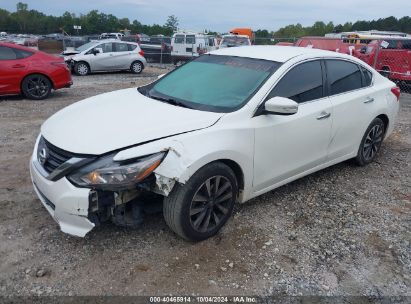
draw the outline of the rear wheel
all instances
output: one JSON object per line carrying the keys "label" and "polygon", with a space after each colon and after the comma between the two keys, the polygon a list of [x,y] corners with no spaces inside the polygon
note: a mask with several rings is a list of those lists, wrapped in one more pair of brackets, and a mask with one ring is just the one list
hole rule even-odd
{"label": "rear wheel", "polygon": [[216,234],[227,221],[231,215],[238,193],[238,187],[236,178],[234,172],[226,165],[219,162],[214,162],[200,169],[191,177],[185,185],[176,184],[169,196],[164,199],[163,210],[165,220],[169,227],[176,233],[187,240],[194,241],[200,241],[208,238]]}
{"label": "rear wheel", "polygon": [[43,75],[39,74],[28,75],[23,81],[22,84],[22,91],[25,97],[29,99],[39,100],[44,99],[48,97],[51,91],[52,87],[52,85],[49,79]]}
{"label": "rear wheel", "polygon": [[81,76],[85,76],[89,74],[90,73],[90,69],[89,65],[85,62],[79,62],[74,65],[74,71],[77,75]]}
{"label": "rear wheel", "polygon": [[367,129],[364,135],[359,148],[356,159],[357,165],[364,166],[372,162],[375,158],[380,149],[384,136],[386,127],[383,121],[379,118],[375,118],[371,123]]}
{"label": "rear wheel", "polygon": [[139,61],[135,61],[131,64],[130,68],[131,72],[135,74],[140,74],[142,72],[143,68],[143,64]]}

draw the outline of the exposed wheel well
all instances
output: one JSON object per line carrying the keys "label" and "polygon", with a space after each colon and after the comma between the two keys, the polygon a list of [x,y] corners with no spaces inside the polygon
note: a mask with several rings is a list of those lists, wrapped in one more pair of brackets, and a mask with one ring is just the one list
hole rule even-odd
{"label": "exposed wheel well", "polygon": [[243,190],[244,188],[244,175],[242,170],[240,166],[234,161],[227,159],[219,159],[221,160],[216,160],[223,163],[230,167],[233,171],[237,179],[238,184],[238,188],[239,190]]}
{"label": "exposed wheel well", "polygon": [[387,130],[389,125],[389,121],[388,116],[384,114],[380,114],[380,115],[375,118],[377,118],[381,119],[384,123],[385,127],[385,133]]}
{"label": "exposed wheel well", "polygon": [[20,87],[21,91],[23,91],[23,87],[22,86],[25,79],[30,76],[35,75],[40,75],[46,77],[50,82],[52,86],[52,89],[56,88],[55,87],[53,82],[50,77],[42,73],[32,73],[27,75],[21,80]]}

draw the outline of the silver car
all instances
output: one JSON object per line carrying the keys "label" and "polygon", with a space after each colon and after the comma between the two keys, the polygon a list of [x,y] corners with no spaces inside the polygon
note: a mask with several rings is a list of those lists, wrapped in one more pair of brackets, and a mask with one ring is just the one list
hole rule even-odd
{"label": "silver car", "polygon": [[84,76],[92,72],[102,71],[129,70],[133,73],[138,74],[142,72],[146,64],[146,60],[144,57],[144,53],[137,43],[121,41],[113,39],[92,41],[81,46],[72,51],[66,51],[62,54],[66,61],[76,75]]}

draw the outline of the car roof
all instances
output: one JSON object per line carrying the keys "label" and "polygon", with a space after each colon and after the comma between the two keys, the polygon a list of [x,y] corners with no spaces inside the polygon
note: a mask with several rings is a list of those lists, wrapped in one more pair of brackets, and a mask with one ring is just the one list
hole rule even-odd
{"label": "car roof", "polygon": [[242,46],[240,47],[225,48],[210,52],[209,54],[218,55],[222,55],[243,57],[268,60],[279,62],[285,62],[295,57],[300,56],[325,57],[336,57],[347,58],[347,55],[342,54],[334,52],[310,48],[299,47],[289,46]]}

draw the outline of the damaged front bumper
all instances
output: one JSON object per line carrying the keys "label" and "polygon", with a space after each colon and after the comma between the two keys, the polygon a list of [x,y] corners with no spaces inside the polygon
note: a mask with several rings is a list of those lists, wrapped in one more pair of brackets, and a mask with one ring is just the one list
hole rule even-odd
{"label": "damaged front bumper", "polygon": [[74,186],[64,177],[56,181],[50,181],[43,177],[34,166],[35,159],[32,158],[30,162],[30,172],[35,191],[41,202],[53,218],[59,225],[61,230],[68,234],[76,236],[83,237],[96,226],[88,217],[89,201],[90,189],[78,188]]}
{"label": "damaged front bumper", "polygon": [[143,221],[143,214],[146,213],[158,212],[161,208],[162,200],[164,192],[168,192],[174,183],[158,176],[152,176],[146,179],[144,183],[137,184],[135,189],[119,191],[106,191],[77,187],[70,182],[65,176],[56,181],[52,181],[44,177],[39,171],[36,166],[37,159],[33,156],[30,162],[30,171],[31,177],[35,191],[40,200],[52,217],[58,224],[63,232],[74,236],[83,237],[95,227],[102,223],[110,220],[117,225],[127,227],[138,227]]}

